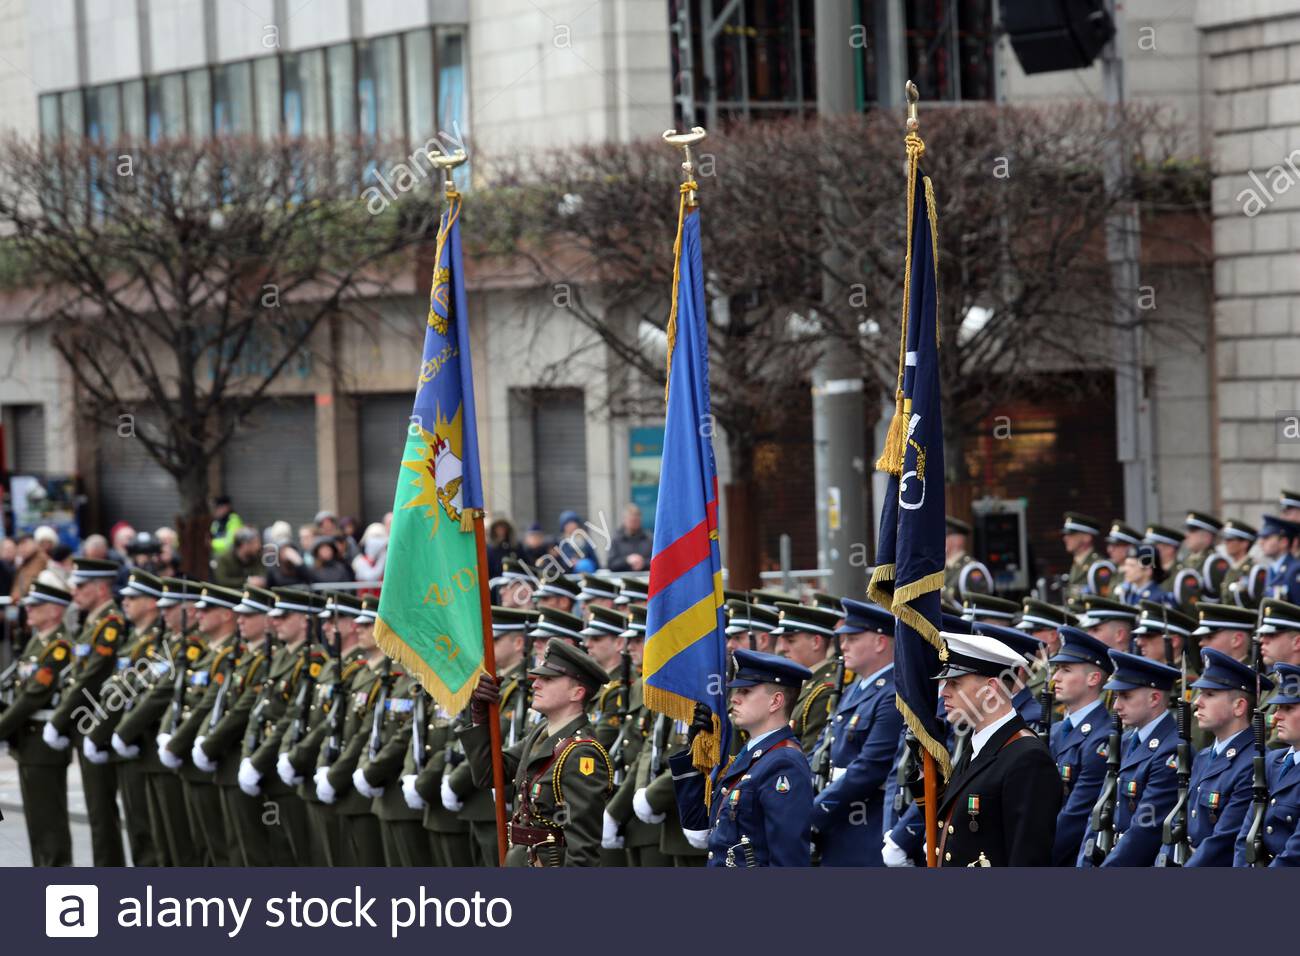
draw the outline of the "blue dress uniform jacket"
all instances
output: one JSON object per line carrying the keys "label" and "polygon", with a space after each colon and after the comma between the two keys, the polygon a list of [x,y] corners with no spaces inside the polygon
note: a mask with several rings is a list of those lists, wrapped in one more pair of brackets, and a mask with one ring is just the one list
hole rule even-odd
{"label": "blue dress uniform jacket", "polygon": [[894,796],[888,789],[892,764],[903,723],[896,701],[892,666],[863,690],[857,682],[843,695],[827,731],[831,736],[832,782],[814,799],[812,825],[819,832],[823,866],[883,866],[881,855],[884,804]]}
{"label": "blue dress uniform jacket", "polygon": [[[1152,866],[1161,846],[1164,821],[1177,800],[1176,770],[1170,760],[1175,754],[1178,741],[1176,723],[1172,715],[1165,714],[1144,743],[1133,730],[1124,736],[1121,743],[1122,752],[1116,810],[1117,843],[1101,866]],[[1092,866],[1080,851],[1079,866]],[[1083,843],[1093,834],[1090,829]]]}
{"label": "blue dress uniform jacket", "polygon": [[[1266,770],[1269,798],[1264,817],[1264,843],[1272,858],[1269,867],[1300,867],[1300,769],[1287,749],[1279,749],[1266,752]],[[1246,866],[1246,841],[1252,821],[1249,800],[1247,810],[1236,840],[1233,866]],[[1247,783],[1248,789],[1253,788],[1253,768]]]}
{"label": "blue dress uniform jacket", "polygon": [[1013,697],[1011,703],[1018,716],[1032,729],[1039,726],[1042,712],[1041,703],[1036,695],[1027,687],[1022,687]]}
{"label": "blue dress uniform jacket", "polygon": [[1105,780],[1106,766],[1106,744],[1112,721],[1105,707],[1099,705],[1088,712],[1079,724],[1071,725],[1067,720],[1053,724],[1050,736],[1050,748],[1063,784],[1064,802],[1058,815],[1053,860],[1055,866],[1074,866],[1079,856],[1092,811]]}
{"label": "blue dress uniform jacket", "polygon": [[940,822],[939,866],[1047,866],[1051,860],[1056,819],[1062,800],[1059,778],[1045,744],[1014,715],[985,741],[978,754],[956,766],[937,809]]}
{"label": "blue dress uniform jacket", "polygon": [[1277,561],[1268,566],[1265,584],[1265,595],[1294,603],[1300,599],[1300,559],[1288,552]]}
{"label": "blue dress uniform jacket", "polygon": [[1219,755],[1215,755],[1213,747],[1207,747],[1195,755],[1189,784],[1188,837],[1194,852],[1185,865],[1189,867],[1208,866],[1231,866],[1236,838],[1252,801],[1254,741],[1252,730],[1246,729],[1233,737]]}
{"label": "blue dress uniform jacket", "polygon": [[705,776],[693,766],[688,749],[669,758],[682,828],[690,830],[709,830],[708,866],[749,866],[741,842],[748,842],[755,866],[809,866],[811,861],[809,834],[812,806],[811,770],[795,733],[785,726],[753,748],[742,751],[714,778],[712,799],[707,809],[704,802]]}
{"label": "blue dress uniform jacket", "polygon": [[1177,606],[1173,596],[1154,583],[1150,583],[1140,589],[1124,581],[1113,593],[1114,598],[1128,605],[1136,607],[1143,600],[1165,605],[1172,608]]}

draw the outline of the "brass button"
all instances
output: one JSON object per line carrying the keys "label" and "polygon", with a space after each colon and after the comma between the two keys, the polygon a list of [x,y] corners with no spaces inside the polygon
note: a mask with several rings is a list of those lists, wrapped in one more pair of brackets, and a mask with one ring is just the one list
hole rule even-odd
{"label": "brass button", "polygon": [[1270,834],[1273,832],[1273,828],[1271,825],[1266,827],[1266,833]]}
{"label": "brass button", "polygon": [[707,858],[711,861],[714,857],[714,852],[709,850]]}
{"label": "brass button", "polygon": [[950,862],[952,858],[951,851],[945,853],[945,862]]}
{"label": "brass button", "polygon": [[947,831],[950,835],[954,833],[954,828],[951,824],[947,827]]}

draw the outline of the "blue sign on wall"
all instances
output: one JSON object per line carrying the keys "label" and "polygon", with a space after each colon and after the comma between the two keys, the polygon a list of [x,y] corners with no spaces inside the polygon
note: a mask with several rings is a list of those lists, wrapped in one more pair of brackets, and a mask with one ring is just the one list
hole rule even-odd
{"label": "blue sign on wall", "polygon": [[630,500],[639,506],[642,512],[644,528],[652,530],[654,525],[662,458],[664,431],[662,426],[630,428],[629,436]]}

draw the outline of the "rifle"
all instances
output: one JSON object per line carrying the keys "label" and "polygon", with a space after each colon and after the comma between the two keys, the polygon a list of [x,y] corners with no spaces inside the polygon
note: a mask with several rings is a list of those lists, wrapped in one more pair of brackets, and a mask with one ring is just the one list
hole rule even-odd
{"label": "rifle", "polygon": [[[825,726],[811,758],[811,763],[813,770],[813,794],[821,792],[829,783],[833,765],[831,750],[832,727],[834,722],[832,717]],[[828,702],[828,713],[834,715],[842,696],[846,677],[846,668],[839,636],[833,636],[835,656],[835,675],[832,689]]]}
{"label": "rifle", "polygon": [[267,718],[267,712],[270,706],[270,690],[273,684],[269,677],[273,661],[273,631],[269,623],[264,630],[264,652],[266,660],[267,678],[260,689],[258,698],[250,712],[244,744],[246,753],[251,754],[257,749]]}
{"label": "rifle", "polygon": [[[1184,866],[1192,852],[1188,837],[1188,811],[1191,765],[1190,723],[1191,719],[1188,683],[1187,644],[1184,638],[1180,666],[1180,693],[1176,708],[1179,742],[1177,746],[1177,775],[1178,787],[1176,803],[1164,821],[1162,837],[1163,843],[1171,847],[1170,852],[1161,856],[1157,865],[1172,866]],[[1171,653],[1171,640],[1166,629],[1166,643],[1167,655]],[[1162,613],[1167,618],[1167,611],[1162,608]]]}
{"label": "rifle", "polygon": [[178,652],[178,659],[173,661],[175,672],[173,680],[173,692],[170,710],[170,725],[173,731],[180,726],[183,707],[185,680],[188,675],[189,665],[188,658],[186,654],[187,632],[187,613],[183,603],[180,610],[180,641],[177,648]]}
{"label": "rifle", "polygon": [[282,748],[286,750],[295,746],[303,737],[309,724],[316,682],[311,673],[311,657],[313,643],[320,643],[320,620],[313,615],[309,620],[307,640],[303,648],[304,661],[299,674],[299,685],[294,704],[296,711],[287,734],[285,744]]}
{"label": "rifle", "polygon": [[667,715],[661,713],[656,716],[656,720],[652,734],[651,767],[652,777],[658,777],[664,766],[664,751],[667,745],[667,739],[670,726],[670,721]]}
{"label": "rifle", "polygon": [[1045,672],[1045,680],[1039,695],[1040,715],[1038,724],[1040,735],[1045,742],[1050,741],[1050,734],[1053,721],[1055,698],[1050,658],[1045,645],[1043,652],[1045,656],[1043,664]]}
{"label": "rifle", "polygon": [[332,765],[341,753],[344,728],[348,703],[343,674],[344,666],[340,632],[338,626],[338,612],[336,607],[332,623],[332,629],[336,666],[330,696],[329,729],[324,746],[324,765]]}
{"label": "rifle", "polygon": [[244,649],[237,629],[233,637],[234,645],[231,651],[222,662],[221,669],[222,678],[208,723],[210,729],[216,727],[224,715],[225,705],[237,659],[242,655]]}
{"label": "rifle", "polygon": [[622,703],[620,714],[619,731],[609,751],[609,757],[614,770],[613,782],[616,787],[622,783],[624,772],[622,754],[625,747],[631,712],[630,698],[631,690],[631,658],[630,653],[625,646],[621,653],[620,672],[620,682],[622,690]]}
{"label": "rifle", "polygon": [[417,773],[422,770],[427,760],[427,749],[425,745],[425,731],[427,718],[426,711],[426,692],[421,688],[416,691],[412,724],[412,750],[415,767]]}
{"label": "rifle", "polygon": [[383,674],[380,679],[380,690],[376,699],[368,745],[369,758],[374,759],[381,749],[383,716],[395,680],[392,673],[392,659],[386,656],[383,662]]}
{"label": "rifle", "polygon": [[[1250,813],[1251,822],[1245,840],[1245,857],[1247,865],[1253,867],[1267,867],[1272,859],[1264,841],[1265,829],[1264,821],[1269,801],[1269,793],[1266,769],[1266,751],[1267,737],[1265,727],[1265,718],[1261,704],[1263,664],[1260,638],[1257,630],[1253,638],[1254,667],[1256,678],[1256,693],[1252,719],[1252,727],[1256,748],[1253,761],[1252,803]],[[1262,625],[1262,605],[1259,618]]]}
{"label": "rifle", "polygon": [[1112,717],[1112,725],[1107,744],[1106,776],[1091,816],[1090,825],[1093,834],[1085,845],[1085,855],[1094,866],[1100,866],[1114,846],[1117,838],[1115,830],[1118,795],[1118,785],[1121,757],[1122,721],[1118,713]]}
{"label": "rifle", "polygon": [[894,807],[895,819],[900,818],[907,809],[912,800],[912,790],[908,783],[912,772],[911,767],[914,757],[914,749],[917,739],[909,728],[904,735],[903,752],[899,760],[895,779],[896,787],[894,798]]}

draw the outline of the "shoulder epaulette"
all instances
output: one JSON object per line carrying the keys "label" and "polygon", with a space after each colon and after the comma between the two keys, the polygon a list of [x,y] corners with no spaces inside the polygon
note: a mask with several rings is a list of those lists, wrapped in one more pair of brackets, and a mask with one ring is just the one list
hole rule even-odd
{"label": "shoulder epaulette", "polygon": [[351,678],[356,674],[365,663],[364,658],[359,658],[346,663],[341,674],[341,682],[350,682]]}
{"label": "shoulder epaulette", "polygon": [[235,652],[235,644],[231,643],[217,651],[216,655],[209,667],[209,674],[211,678],[219,682],[223,679],[223,675],[219,673],[219,668],[223,660]]}
{"label": "shoulder epaulette", "polygon": [[813,703],[822,694],[827,693],[830,689],[830,683],[822,683],[815,686],[809,694],[801,711],[800,718],[801,734],[807,730],[809,717]]}
{"label": "shoulder epaulette", "polygon": [[98,622],[91,641],[98,653],[106,656],[113,653],[120,641],[124,628],[124,620],[114,613],[108,613]]}
{"label": "shoulder epaulette", "polygon": [[[574,750],[583,745],[589,745],[595,749],[600,757],[606,772],[604,789],[608,792],[613,790],[613,769],[608,754],[602,745],[592,737],[583,737],[579,736],[560,741],[556,747],[558,753],[553,763],[551,773],[554,798],[557,806],[564,803],[561,782],[564,766]],[[588,777],[596,771],[596,757],[579,757],[579,772]]]}

